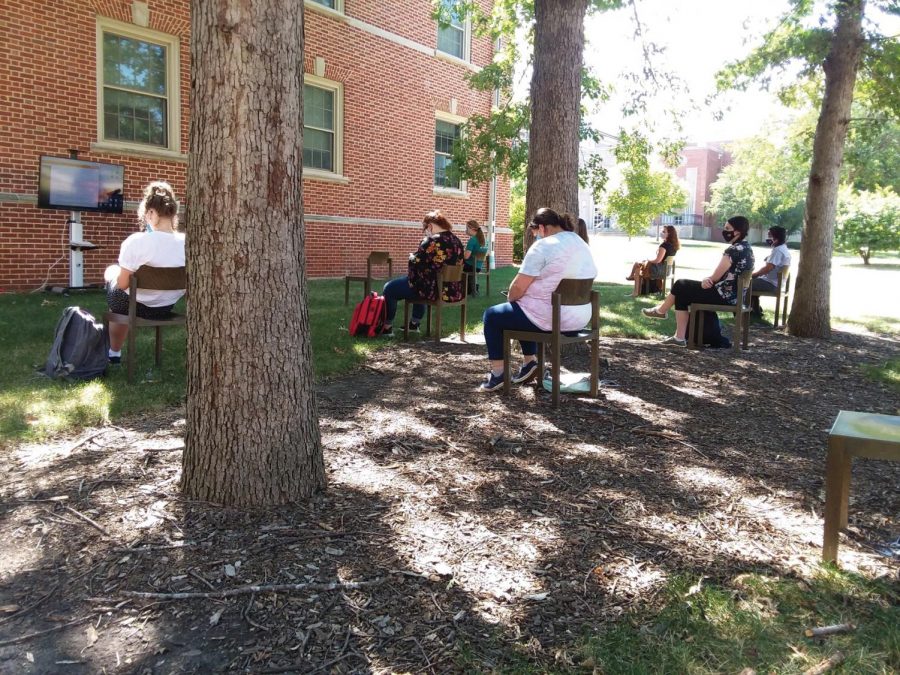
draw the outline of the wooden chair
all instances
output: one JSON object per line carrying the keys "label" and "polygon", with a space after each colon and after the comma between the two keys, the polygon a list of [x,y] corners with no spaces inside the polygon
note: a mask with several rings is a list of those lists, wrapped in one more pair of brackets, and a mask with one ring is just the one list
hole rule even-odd
{"label": "wooden chair", "polygon": [[703,335],[704,311],[721,312],[729,312],[735,316],[732,343],[732,350],[736,352],[741,348],[741,343],[746,351],[748,344],[750,317],[749,289],[752,278],[752,271],[746,271],[739,276],[737,282],[737,301],[735,305],[724,305],[700,303],[692,303],[689,307],[689,338],[687,347],[691,349],[703,349]]}
{"label": "wooden chair", "polygon": [[490,271],[491,253],[486,253],[482,254],[475,254],[476,268],[479,261],[482,263],[480,271],[476,271],[474,275],[475,277],[476,289],[479,282],[479,276],[483,276],[485,279],[485,285],[486,289],[485,296],[490,295]]}
{"label": "wooden chair", "polygon": [[140,318],[136,315],[137,289],[152,290],[181,290],[186,288],[186,278],[185,267],[159,268],[143,265],[131,275],[129,290],[129,306],[128,315],[106,312],[103,317],[104,327],[108,334],[110,323],[127,324],[129,329],[127,337],[127,379],[130,384],[133,380],[134,364],[136,360],[136,329],[144,327],[156,327],[155,343],[155,362],[158,367],[161,363],[162,348],[161,329],[168,326],[185,325],[186,321],[185,315],[173,313],[169,318],[158,320]]}
{"label": "wooden chair", "polygon": [[366,264],[366,276],[360,276],[349,275],[345,276],[345,305],[349,305],[349,291],[351,282],[362,282],[364,287],[364,292],[363,297],[367,296],[371,290],[372,282],[380,280],[373,277],[372,268],[378,265],[387,265],[388,271],[387,279],[393,278],[392,261],[389,252],[381,251],[374,251],[369,254]]}
{"label": "wooden chair", "polygon": [[[790,283],[790,268],[786,266],[780,269],[778,275],[778,283],[775,291],[767,291],[752,289],[751,295],[758,297],[775,297],[776,301],[775,315],[772,327],[777,328],[786,326],[789,305]],[[781,320],[779,324],[779,316]]]}
{"label": "wooden chair", "polygon": [[[552,405],[558,408],[559,402],[561,349],[563,345],[575,343],[586,342],[590,344],[591,360],[590,396],[597,397],[599,388],[599,293],[592,288],[595,279],[562,279],[551,297],[552,311],[552,327],[550,332],[538,332],[507,330],[503,332],[504,346],[504,390],[507,394],[511,389],[511,344],[513,340],[518,340],[538,342],[538,378],[542,380],[544,369],[544,347],[549,344],[552,363]],[[561,306],[581,305],[591,303],[590,328],[567,334],[560,332]]]}
{"label": "wooden chair", "polygon": [[642,279],[641,286],[641,295],[649,295],[652,291],[654,281],[662,280],[660,292],[660,297],[665,298],[674,283],[675,269],[675,256],[667,256],[663,261],[666,266],[664,276],[660,277],[646,277]]}
{"label": "wooden chair", "polygon": [[[467,303],[465,276],[463,264],[453,266],[444,265],[439,271],[437,278],[438,298],[434,301],[418,299],[413,300],[405,299],[404,310],[404,340],[409,340],[409,314],[411,305],[420,304],[427,304],[426,337],[431,336],[431,322],[432,308],[435,308],[435,341],[440,343],[442,328],[442,308],[449,306],[460,306],[460,340],[465,341],[465,334]],[[445,283],[460,282],[462,286],[462,299],[456,302],[447,302],[443,300],[443,287]]]}

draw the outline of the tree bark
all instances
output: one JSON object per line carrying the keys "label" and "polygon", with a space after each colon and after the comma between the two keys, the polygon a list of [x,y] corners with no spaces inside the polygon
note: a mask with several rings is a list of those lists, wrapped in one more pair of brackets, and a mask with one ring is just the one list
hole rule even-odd
{"label": "tree bark", "polygon": [[274,505],[303,499],[324,487],[325,475],[318,426],[309,325],[305,271],[302,189],[302,131],[303,3],[292,0],[191,0],[191,113],[188,193],[189,219],[187,242],[189,315],[186,444],[183,462],[182,488],[186,497],[237,506]]}
{"label": "tree bark", "polygon": [[[535,37],[533,71],[530,94],[531,108],[526,194],[525,226],[538,208],[549,207],[561,213],[567,212],[577,216],[578,196],[579,128],[581,116],[581,87],[584,41],[584,20],[589,0],[535,0]],[[526,226],[524,245],[526,250],[533,240],[533,233]]]}
{"label": "tree bark", "polygon": [[856,77],[863,45],[862,22],[866,0],[839,0],[836,4],[837,20],[829,52],[824,63],[825,87],[821,110],[816,129],[806,205],[798,276],[788,324],[788,332],[793,336],[826,338],[830,336],[830,284],[838,184]]}

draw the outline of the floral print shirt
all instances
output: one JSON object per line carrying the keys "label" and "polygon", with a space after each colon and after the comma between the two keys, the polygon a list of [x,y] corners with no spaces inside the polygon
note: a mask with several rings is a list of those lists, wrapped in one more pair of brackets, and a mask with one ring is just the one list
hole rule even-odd
{"label": "floral print shirt", "polygon": [[[442,231],[437,234],[429,235],[424,238],[415,253],[411,254],[408,265],[408,282],[420,298],[431,301],[436,301],[438,297],[437,280],[438,273],[444,265],[460,265],[463,261],[464,248],[458,237],[449,231]],[[443,296],[444,302],[457,302],[463,297],[463,282],[444,283]]]}
{"label": "floral print shirt", "polygon": [[715,284],[715,288],[726,303],[731,304],[736,304],[737,288],[737,279],[740,274],[749,270],[753,270],[755,263],[754,255],[750,245],[745,239],[731,245],[723,253],[731,259],[731,265],[720,281]]}

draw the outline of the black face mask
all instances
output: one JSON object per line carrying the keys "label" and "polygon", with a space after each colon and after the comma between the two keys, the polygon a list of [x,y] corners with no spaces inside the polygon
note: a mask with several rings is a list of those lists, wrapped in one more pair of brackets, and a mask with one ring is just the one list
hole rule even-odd
{"label": "black face mask", "polygon": [[775,245],[775,241],[771,238],[767,238],[765,241],[766,245],[771,247]]}
{"label": "black face mask", "polygon": [[722,230],[722,235],[723,239],[727,242],[730,242],[734,238],[736,233],[733,231]]}

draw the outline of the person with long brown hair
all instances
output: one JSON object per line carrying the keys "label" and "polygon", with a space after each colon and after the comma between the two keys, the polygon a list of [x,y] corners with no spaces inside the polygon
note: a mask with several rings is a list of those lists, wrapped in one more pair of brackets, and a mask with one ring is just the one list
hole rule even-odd
{"label": "person with long brown hair", "polygon": [[749,220],[742,216],[733,216],[727,220],[722,231],[722,238],[729,243],[713,273],[701,281],[680,279],[674,283],[671,292],[661,304],[655,307],[642,309],[642,313],[648,317],[665,319],[670,308],[675,306],[676,322],[676,334],[663,340],[663,344],[686,346],[686,337],[689,318],[689,306],[693,303],[724,305],[734,305],[744,299],[737,298],[737,281],[739,276],[746,271],[752,271],[755,262],[752,248],[746,240],[749,230]]}
{"label": "person with long brown hair", "polygon": [[653,260],[646,260],[634,263],[630,274],[625,278],[634,282],[634,289],[630,296],[635,297],[641,295],[642,287],[645,280],[662,279],[666,273],[666,258],[675,255],[680,248],[679,238],[676,228],[671,225],[665,225],[662,231],[662,240],[659,245],[656,256]]}
{"label": "person with long brown hair", "polygon": [[[447,283],[443,289],[437,288],[437,274],[444,265],[459,265],[463,258],[463,246],[459,239],[452,231],[452,224],[437,209],[425,215],[423,221],[423,238],[416,251],[409,256],[407,275],[390,280],[385,285],[382,292],[387,304],[385,324],[382,331],[383,335],[393,335],[393,324],[399,300],[437,300],[439,291],[443,293],[444,300],[448,302],[458,302],[463,296],[462,282]],[[421,320],[425,316],[426,306],[418,303],[414,305],[408,329],[412,331],[418,331]]]}
{"label": "person with long brown hair", "polygon": [[478,221],[474,220],[469,220],[466,224],[466,232],[469,237],[464,250],[464,270],[467,274],[467,294],[473,296],[478,294],[475,277],[476,273],[482,270],[483,258],[479,260],[477,256],[486,254],[488,250],[484,233]]}
{"label": "person with long brown hair", "polygon": [[[143,231],[132,234],[121,245],[118,264],[107,268],[105,276],[107,283],[107,303],[110,311],[117,314],[128,314],[130,276],[143,265],[158,267],[183,267],[185,263],[185,235],[178,231],[178,204],[171,186],[164,181],[154,181],[147,186],[137,210],[138,219]],[[184,290],[139,290],[137,294],[136,312],[139,317],[147,319],[164,319],[169,316],[174,305],[184,294]],[[121,363],[121,350],[128,333],[128,324],[111,323],[109,327],[109,363]]]}

